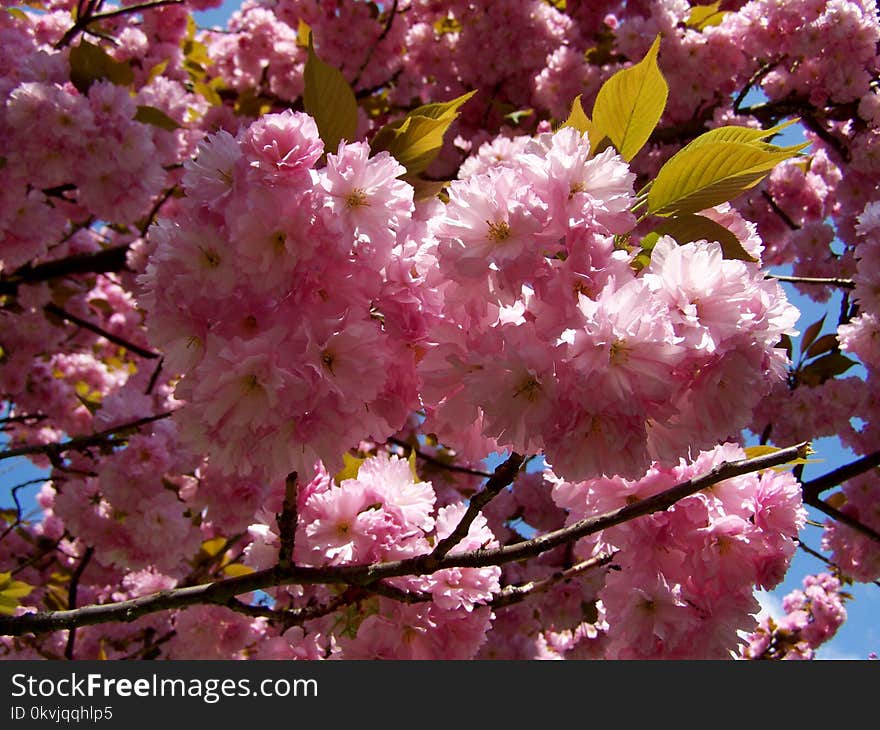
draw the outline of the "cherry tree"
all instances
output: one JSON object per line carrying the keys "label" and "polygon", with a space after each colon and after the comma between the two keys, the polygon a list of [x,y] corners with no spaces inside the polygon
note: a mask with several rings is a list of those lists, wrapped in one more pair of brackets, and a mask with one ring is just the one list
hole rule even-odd
{"label": "cherry tree", "polygon": [[[200,28],[194,16],[216,0],[4,2],[0,18],[0,374],[6,459],[25,458],[44,470],[32,516],[16,483],[0,525],[0,655],[9,658],[318,659],[811,658],[846,619],[847,585],[880,580],[879,415],[875,368],[880,367],[880,283],[873,271],[880,252],[880,20],[874,0],[620,1],[369,2],[246,0],[223,28]],[[799,548],[818,560],[819,570],[785,599],[785,618],[757,620],[756,590],[779,586]],[[850,463],[806,480],[812,440],[834,435],[855,455]],[[782,281],[829,310],[803,331]],[[821,544],[810,546],[802,536],[810,514],[826,519]],[[782,143],[791,129],[803,129],[804,142]]]}

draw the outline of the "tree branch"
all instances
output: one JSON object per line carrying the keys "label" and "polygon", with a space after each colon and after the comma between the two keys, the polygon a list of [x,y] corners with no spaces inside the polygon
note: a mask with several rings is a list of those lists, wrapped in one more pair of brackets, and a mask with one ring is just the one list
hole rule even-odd
{"label": "tree branch", "polygon": [[880,534],[865,524],[841,511],[824,501],[818,498],[811,498],[810,500],[804,499],[804,503],[811,506],[835,520],[847,526],[865,536],[879,543],[880,543]]}
{"label": "tree branch", "polygon": [[660,493],[621,508],[577,522],[567,527],[516,544],[443,556],[439,561],[430,554],[385,563],[316,567],[291,566],[286,571],[276,567],[207,584],[177,588],[114,603],[86,606],[72,610],[29,613],[16,616],[0,616],[0,634],[20,635],[116,621],[130,622],[146,614],[200,604],[227,605],[234,596],[281,585],[342,584],[370,589],[370,585],[387,578],[425,574],[451,567],[487,567],[534,557],[554,548],[635,518],[667,509],[681,499],[728,479],[786,463],[796,458],[807,458],[809,442],[803,443],[754,458],[721,463],[704,475],[686,481]]}
{"label": "tree branch", "polygon": [[761,189],[761,195],[770,207],[791,231],[801,230],[801,226],[795,223],[791,218],[778,204],[772,196],[766,189]]}
{"label": "tree branch", "polygon": [[109,332],[97,325],[76,315],[68,312],[55,304],[51,302],[44,306],[44,311],[49,314],[53,315],[94,333],[113,343],[125,348],[130,351],[142,357],[149,359],[155,359],[160,357],[159,353],[154,352],[141,347],[119,336]]}
{"label": "tree branch", "polygon": [[506,585],[490,604],[495,608],[500,608],[519,603],[533,595],[544,592],[560,582],[566,582],[582,573],[591,569],[608,565],[613,559],[613,553],[600,553],[599,555],[579,563],[567,569],[557,571],[545,578],[520,585]]}
{"label": "tree branch", "polygon": [[184,0],[155,0],[151,2],[123,7],[116,10],[93,14],[94,5],[90,2],[84,13],[80,14],[76,22],[55,45],[56,50],[64,48],[80,31],[84,31],[91,23],[155,8],[171,5],[183,4]]}
{"label": "tree branch", "polygon": [[[68,596],[68,606],[69,610],[76,610],[78,586],[85,569],[92,557],[95,549],[89,545],[86,549],[78,565],[71,578]],[[73,626],[69,631],[68,638],[64,653],[65,659],[72,660],[74,651],[76,633],[77,627]]]}
{"label": "tree branch", "polygon": [[80,451],[96,446],[105,445],[118,445],[124,442],[124,438],[116,440],[110,437],[168,417],[174,412],[168,411],[158,414],[149,416],[90,435],[72,438],[66,441],[43,444],[27,445],[0,452],[0,460],[35,454],[43,454],[56,458],[65,452],[73,450]]}
{"label": "tree branch", "polygon": [[127,255],[129,244],[104,249],[93,253],[74,255],[32,266],[28,264],[11,273],[8,278],[0,278],[0,295],[16,295],[20,284],[38,283],[65,276],[86,273],[107,273],[121,271],[127,269]]}
{"label": "tree branch", "polygon": [[805,503],[817,499],[821,493],[841,484],[850,479],[880,466],[880,449],[812,480],[803,483],[802,488]]}
{"label": "tree branch", "polygon": [[291,472],[287,477],[285,483],[285,495],[283,503],[282,512],[276,516],[279,532],[279,546],[278,565],[282,570],[287,569],[292,564],[297,522],[297,472]]}
{"label": "tree branch", "polygon": [[448,463],[431,455],[421,451],[405,441],[393,437],[389,437],[386,442],[409,449],[415,452],[417,457],[435,466],[454,472],[462,473],[489,479],[493,474],[485,471],[462,466],[452,463]]}
{"label": "tree branch", "polygon": [[832,286],[844,289],[855,289],[855,283],[852,279],[817,277],[806,277],[770,274],[766,274],[766,278],[771,278],[783,282],[787,282],[799,284],[810,284]]}
{"label": "tree branch", "polygon": [[457,544],[466,537],[473,522],[487,504],[515,479],[524,460],[522,455],[512,452],[506,461],[498,466],[481,491],[476,494],[470,499],[465,513],[453,531],[445,538],[439,541],[430,555],[429,560],[438,561],[448,554]]}

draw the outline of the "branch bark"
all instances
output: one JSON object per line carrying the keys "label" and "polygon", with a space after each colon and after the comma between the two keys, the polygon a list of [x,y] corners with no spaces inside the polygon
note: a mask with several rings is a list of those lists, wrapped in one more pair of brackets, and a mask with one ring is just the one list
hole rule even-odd
{"label": "branch bark", "polygon": [[147,614],[201,604],[227,605],[235,597],[262,589],[284,585],[331,584],[368,588],[382,579],[408,575],[422,575],[450,567],[487,567],[534,557],[554,548],[635,518],[667,509],[681,499],[728,479],[786,463],[796,458],[807,458],[808,441],[767,455],[719,464],[703,476],[693,478],[651,497],[609,512],[582,520],[567,527],[512,545],[446,555],[438,560],[432,554],[384,563],[319,567],[292,566],[285,570],[276,567],[203,585],[181,587],[115,603],[85,606],[74,610],[28,613],[17,616],[0,616],[0,634],[21,635],[116,621],[129,622]]}

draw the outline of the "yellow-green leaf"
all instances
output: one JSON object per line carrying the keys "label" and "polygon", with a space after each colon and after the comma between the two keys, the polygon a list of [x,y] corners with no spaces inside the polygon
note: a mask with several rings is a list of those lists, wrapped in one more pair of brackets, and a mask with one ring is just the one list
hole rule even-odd
{"label": "yellow-green leaf", "polygon": [[[756,445],[743,448],[747,459],[751,459],[779,452],[781,448],[769,445]],[[825,459],[811,459],[796,457],[783,464],[772,468],[778,471],[784,471],[795,465],[804,464],[820,463],[825,461]],[[814,453],[812,447],[808,447],[807,452],[810,454]]]}
{"label": "yellow-green leaf", "polygon": [[223,100],[212,85],[197,80],[193,85],[193,91],[200,95],[212,106],[220,106],[223,104]]}
{"label": "yellow-green leaf", "polygon": [[4,8],[12,17],[22,21],[29,22],[30,18],[26,13],[19,8],[12,7],[14,8]]}
{"label": "yellow-green leaf", "polygon": [[105,52],[102,48],[82,39],[79,45],[71,48],[69,57],[71,81],[80,93],[86,94],[93,83],[99,80],[108,80],[116,85],[125,86],[130,85],[134,80],[134,75],[130,66],[126,63],[116,61]]}
{"label": "yellow-green leaf", "polygon": [[168,65],[168,60],[166,59],[153,66],[150,70],[148,76],[147,81],[147,85],[151,82],[156,78],[163,74]]}
{"label": "yellow-green leaf", "polygon": [[433,23],[433,28],[438,35],[461,32],[462,27],[461,22],[451,15],[447,15]]}
{"label": "yellow-green leaf", "polygon": [[441,149],[446,131],[458,115],[458,109],[477,92],[472,91],[448,102],[424,105],[415,109],[402,119],[387,124],[377,132],[371,143],[372,152],[387,151],[407,169],[408,175],[413,176],[422,172],[429,166]]}
{"label": "yellow-green leaf", "polygon": [[[740,142],[750,144],[758,144],[770,137],[780,133],[788,127],[798,122],[800,120],[795,118],[768,129],[757,129],[749,127],[730,125],[714,128],[702,134],[681,149],[689,149],[710,142]],[[779,149],[789,149],[787,148],[775,148]]]}
{"label": "yellow-green leaf", "polygon": [[412,110],[407,116],[418,116],[427,117],[433,119],[448,119],[451,123],[458,115],[458,110],[471,98],[478,92],[473,90],[447,102],[435,102],[420,106]]}
{"label": "yellow-green leaf", "polygon": [[303,48],[309,48],[311,32],[311,28],[306,22],[299,18],[297,29],[297,33],[296,46]]}
{"label": "yellow-green leaf", "polygon": [[776,148],[770,150],[741,142],[707,142],[693,147],[682,149],[666,162],[659,172],[648,193],[648,213],[665,216],[675,214],[695,213],[731,200],[765,178],[777,164],[787,159],[808,144],[799,145],[793,150],[789,148]]}
{"label": "yellow-green leaf", "polygon": [[573,127],[579,131],[583,135],[587,135],[587,138],[591,145],[591,149],[593,152],[600,141],[598,138],[598,132],[590,119],[584,111],[581,102],[581,95],[579,95],[573,100],[569,116],[561,126],[561,128],[568,127]]}
{"label": "yellow-green leaf", "polygon": [[223,573],[228,577],[238,577],[249,574],[254,572],[254,568],[240,563],[232,563],[223,567]]}
{"label": "yellow-green leaf", "polygon": [[416,176],[404,176],[402,179],[413,187],[414,191],[413,196],[415,201],[427,200],[436,197],[442,193],[451,181],[447,180],[429,180]]}
{"label": "yellow-green leaf", "polygon": [[305,86],[303,98],[305,111],[314,118],[326,151],[335,153],[341,140],[354,141],[358,123],[356,98],[350,86],[341,72],[320,59],[315,52],[312,40],[309,36],[308,59],[305,66],[304,77]]}
{"label": "yellow-green leaf", "polygon": [[0,573],[0,614],[13,615],[16,609],[20,604],[20,599],[29,595],[34,588],[28,584],[21,581],[13,580],[11,572]]}
{"label": "yellow-green leaf", "polygon": [[215,557],[224,547],[227,543],[227,539],[221,536],[204,541],[201,546],[201,550],[210,557]]}
{"label": "yellow-green leaf", "polygon": [[343,468],[336,474],[334,478],[337,483],[341,483],[344,479],[353,479],[357,478],[358,472],[361,465],[366,459],[353,456],[348,452],[343,453]]}
{"label": "yellow-green leaf", "polygon": [[410,467],[411,473],[415,482],[419,482],[420,480],[417,470],[417,458],[415,449],[411,449],[409,454],[408,461]]}
{"label": "yellow-green leaf", "polygon": [[151,106],[139,105],[133,120],[161,128],[168,131],[173,131],[182,127],[181,125],[171,118],[160,109]]}
{"label": "yellow-green leaf", "polygon": [[669,235],[682,245],[699,240],[715,241],[720,244],[724,259],[736,259],[754,262],[758,261],[745,250],[739,240],[729,229],[709,218],[701,215],[691,214],[686,214],[670,218],[657,227],[654,232],[659,235]]}
{"label": "yellow-green leaf", "polygon": [[638,63],[629,68],[617,72],[600,87],[593,109],[592,122],[600,135],[608,137],[625,160],[630,161],[645,144],[662,116],[668,96],[668,85],[660,71],[657,62],[660,40],[658,35],[645,57]]}
{"label": "yellow-green leaf", "polygon": [[707,27],[719,25],[728,11],[720,11],[721,0],[715,2],[707,5],[700,5],[694,6],[685,22],[686,26],[701,31]]}

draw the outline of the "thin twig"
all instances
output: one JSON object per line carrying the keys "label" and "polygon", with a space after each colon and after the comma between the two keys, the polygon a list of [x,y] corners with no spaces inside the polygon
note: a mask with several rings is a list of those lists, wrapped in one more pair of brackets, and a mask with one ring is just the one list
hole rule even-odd
{"label": "thin twig", "polygon": [[17,485],[10,490],[10,494],[15,504],[16,514],[16,518],[4,531],[0,536],[1,542],[5,537],[22,523],[22,508],[18,498],[18,491],[22,488],[36,484],[42,484],[46,482],[47,478],[36,478],[24,482]]}
{"label": "thin twig", "polygon": [[879,543],[880,543],[880,533],[856,519],[841,511],[824,501],[818,498],[812,498],[808,500],[804,498],[804,503],[816,509],[842,524]]}
{"label": "thin twig", "polygon": [[821,285],[838,287],[844,289],[855,289],[855,283],[852,279],[839,278],[817,277],[807,277],[783,275],[771,274],[767,274],[765,278],[771,278],[779,281],[800,284]]}
{"label": "thin twig", "polygon": [[[68,610],[76,610],[78,586],[85,569],[91,559],[94,552],[94,547],[90,546],[86,548],[80,561],[71,578],[68,596]],[[73,626],[69,631],[66,645],[64,653],[65,658],[69,660],[73,659],[75,640],[77,627]]]}
{"label": "thin twig", "polygon": [[63,48],[80,32],[85,30],[92,23],[120,16],[139,12],[165,6],[182,4],[185,0],[154,0],[154,1],[141,4],[123,7],[116,10],[92,14],[96,4],[89,3],[84,12],[78,13],[78,18],[74,24],[55,45],[56,50]]}
{"label": "thin twig", "polygon": [[449,471],[477,476],[483,478],[488,478],[493,475],[489,472],[446,462],[432,455],[415,448],[409,443],[391,436],[386,442],[415,451],[417,457],[433,465]]}
{"label": "thin twig", "polygon": [[162,413],[146,417],[99,432],[90,435],[72,438],[66,441],[22,446],[0,452],[0,460],[36,454],[43,454],[56,457],[65,452],[73,450],[80,451],[96,446],[107,445],[118,445],[124,442],[124,438],[116,440],[110,437],[168,417],[174,412],[168,411]]}
{"label": "thin twig", "polygon": [[394,0],[390,9],[388,17],[384,27],[382,31],[375,41],[371,45],[364,60],[356,74],[354,79],[351,84],[352,88],[356,86],[361,76],[368,65],[378,45],[386,38],[390,31],[396,15],[398,7],[398,0]]}
{"label": "thin twig", "polygon": [[793,221],[789,215],[782,209],[772,196],[766,189],[762,189],[761,194],[762,196],[771,208],[786,225],[790,230],[795,231],[800,230],[801,226]]}
{"label": "thin twig", "polygon": [[91,322],[69,312],[51,302],[44,306],[44,311],[94,333],[113,343],[125,348],[130,351],[142,357],[149,359],[155,359],[160,357],[159,353],[148,350],[133,343],[120,336],[114,334]]}
{"label": "thin twig", "polygon": [[600,554],[564,570],[560,570],[542,579],[519,585],[513,585],[505,586],[497,596],[491,602],[492,608],[500,608],[519,603],[533,595],[544,592],[560,582],[566,582],[586,571],[609,564],[613,558],[613,553],[600,553]]}
{"label": "thin twig", "polygon": [[[838,565],[819,552],[808,546],[797,538],[797,542],[799,549],[823,562],[826,566],[838,574],[845,575],[845,571],[841,569]],[[873,580],[872,583],[880,588],[880,580]]]}
{"label": "thin twig", "polygon": [[465,513],[451,533],[446,537],[439,541],[430,555],[430,560],[439,561],[466,537],[473,522],[485,506],[505,488],[514,481],[524,461],[524,457],[516,452],[512,452],[506,461],[498,466],[481,491],[472,496]]}

